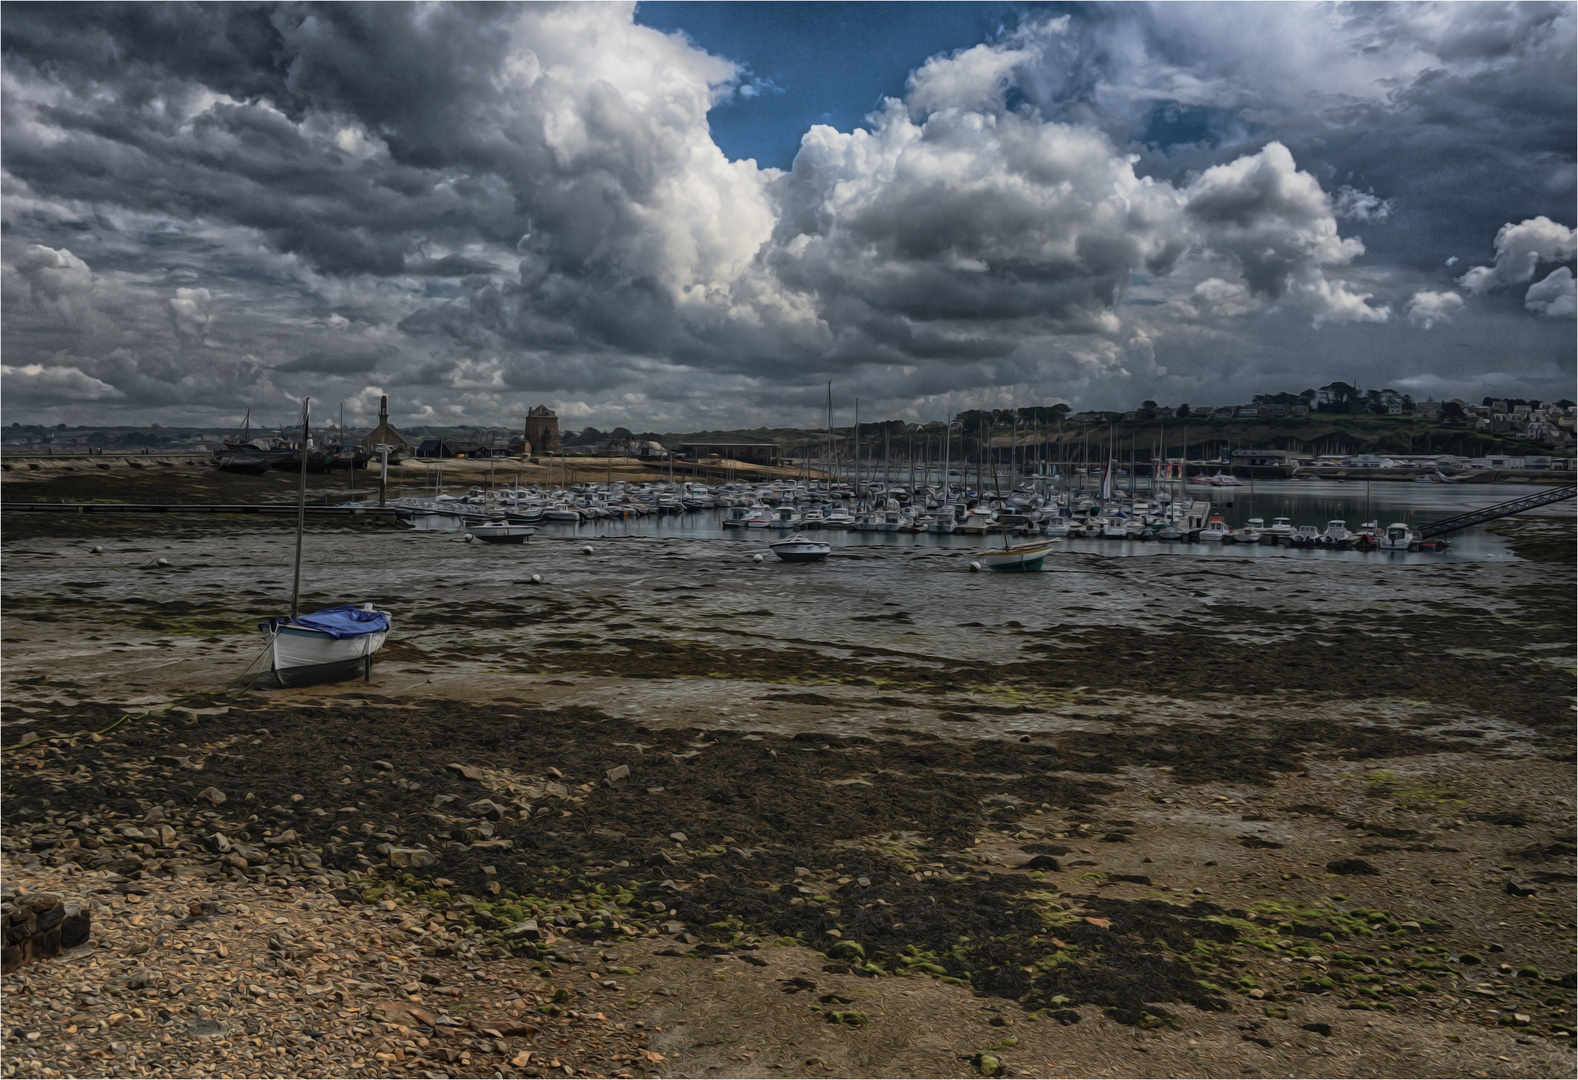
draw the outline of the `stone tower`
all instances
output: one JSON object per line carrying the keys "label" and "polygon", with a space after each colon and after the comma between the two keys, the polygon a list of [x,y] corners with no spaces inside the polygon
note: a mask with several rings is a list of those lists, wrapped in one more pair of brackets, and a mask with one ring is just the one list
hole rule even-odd
{"label": "stone tower", "polygon": [[558,421],[556,413],[545,405],[538,405],[529,410],[525,420],[524,437],[527,444],[537,453],[558,453],[561,449]]}

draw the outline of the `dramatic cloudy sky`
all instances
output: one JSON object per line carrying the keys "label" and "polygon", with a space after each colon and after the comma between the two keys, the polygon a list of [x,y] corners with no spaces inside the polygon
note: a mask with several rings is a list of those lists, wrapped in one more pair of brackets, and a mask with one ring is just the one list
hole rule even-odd
{"label": "dramatic cloudy sky", "polygon": [[881,5],[3,5],[1,408],[7,421],[225,423],[250,405],[264,419],[286,416],[303,394],[364,420],[387,392],[399,421],[516,424],[527,404],[550,402],[571,422],[650,429],[818,422],[829,379],[844,421],[857,394],[864,414],[939,419],[950,406],[1231,402],[1342,379],[1429,395],[1562,397],[1574,394],[1575,10],[1573,4],[1179,5]]}

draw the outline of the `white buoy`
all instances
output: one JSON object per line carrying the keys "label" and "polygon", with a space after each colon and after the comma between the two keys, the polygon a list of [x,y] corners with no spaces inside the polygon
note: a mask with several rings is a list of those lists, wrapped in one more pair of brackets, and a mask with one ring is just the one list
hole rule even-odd
{"label": "white buoy", "polygon": [[759,553],[752,555],[752,562],[759,564],[764,562],[764,556]]}
{"label": "white buoy", "polygon": [[155,560],[155,565],[161,567],[168,567],[172,564],[166,557],[160,557]]}
{"label": "white buoy", "polygon": [[542,584],[543,580],[542,575],[538,574],[532,574],[529,579],[530,583],[535,585]]}
{"label": "white buoy", "polygon": [[977,561],[973,561],[968,564],[971,572],[978,572],[982,570],[982,564]]}
{"label": "white buoy", "polygon": [[588,545],[581,548],[581,553],[584,555],[593,555],[593,550],[592,546]]}
{"label": "white buoy", "polygon": [[99,545],[95,545],[90,549],[90,553],[95,554],[99,554],[103,552],[103,547]]}

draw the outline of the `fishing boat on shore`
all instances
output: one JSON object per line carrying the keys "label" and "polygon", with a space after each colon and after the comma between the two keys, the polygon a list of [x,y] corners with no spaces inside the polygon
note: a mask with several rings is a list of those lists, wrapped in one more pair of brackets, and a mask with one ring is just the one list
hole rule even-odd
{"label": "fishing boat on shore", "polygon": [[313,445],[310,433],[310,399],[303,399],[301,448],[307,453],[297,459],[300,479],[292,597],[289,616],[270,617],[257,625],[270,637],[268,648],[271,670],[278,685],[287,688],[341,681],[359,676],[369,680],[374,656],[384,643],[392,624],[390,613],[368,605],[340,604],[306,614],[298,613],[305,518],[307,465]]}
{"label": "fishing boat on shore", "polygon": [[261,475],[270,471],[272,467],[271,461],[261,454],[238,450],[226,450],[214,451],[213,459],[219,470],[249,475]]}

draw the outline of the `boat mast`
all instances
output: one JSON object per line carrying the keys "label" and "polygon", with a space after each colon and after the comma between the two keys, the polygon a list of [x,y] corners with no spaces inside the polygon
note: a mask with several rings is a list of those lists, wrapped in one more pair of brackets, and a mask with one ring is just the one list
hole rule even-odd
{"label": "boat mast", "polygon": [[824,487],[831,495],[831,489],[833,473],[834,449],[834,443],[831,416],[831,384],[829,380],[827,387],[826,423],[827,437],[827,468],[824,473]]}
{"label": "boat mast", "polygon": [[857,396],[855,403],[854,447],[852,456],[854,489],[858,509],[863,508],[864,504],[861,488],[860,435],[859,408],[859,400]]}
{"label": "boat mast", "polygon": [[293,621],[297,617],[299,604],[300,574],[305,515],[305,506],[307,479],[307,459],[311,444],[310,435],[310,398],[304,398],[302,417],[303,434],[300,446],[300,461],[298,504],[298,518],[295,550],[293,587],[290,614]]}

